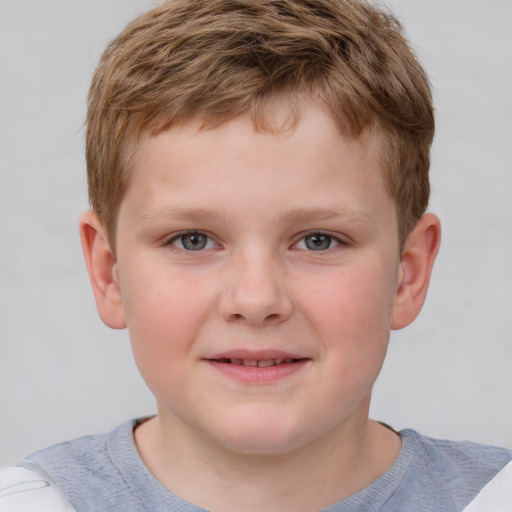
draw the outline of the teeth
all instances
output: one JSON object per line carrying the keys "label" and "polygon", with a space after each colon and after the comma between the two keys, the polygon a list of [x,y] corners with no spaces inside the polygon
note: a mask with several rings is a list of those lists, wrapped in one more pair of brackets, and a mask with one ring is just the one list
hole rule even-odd
{"label": "teeth", "polygon": [[228,362],[235,365],[241,365],[255,367],[270,367],[275,365],[286,364],[292,363],[295,360],[291,358],[279,359],[255,360],[244,360],[236,358],[229,359],[221,359],[220,361],[224,362]]}
{"label": "teeth", "polygon": [[257,364],[259,368],[260,367],[267,367],[274,366],[276,363],[276,361],[271,359],[269,360],[259,360]]}

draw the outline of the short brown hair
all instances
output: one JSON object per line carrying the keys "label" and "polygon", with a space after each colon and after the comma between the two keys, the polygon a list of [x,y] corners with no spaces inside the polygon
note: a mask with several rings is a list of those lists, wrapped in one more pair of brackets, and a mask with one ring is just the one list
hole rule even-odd
{"label": "short brown hair", "polygon": [[264,125],[265,113],[276,94],[308,95],[323,102],[329,108],[342,134],[354,138],[366,131],[374,131],[380,140],[386,187],[395,201],[401,245],[427,207],[429,192],[429,153],[434,131],[433,109],[429,81],[404,36],[399,22],[390,14],[363,0],[170,0],[132,21],[107,48],[93,77],[88,103],[86,147],[90,203],[105,226],[110,243],[114,247],[117,213],[130,179],[129,160],[139,137],[145,133],[154,135],[199,116],[207,129],[249,112],[258,126]]}

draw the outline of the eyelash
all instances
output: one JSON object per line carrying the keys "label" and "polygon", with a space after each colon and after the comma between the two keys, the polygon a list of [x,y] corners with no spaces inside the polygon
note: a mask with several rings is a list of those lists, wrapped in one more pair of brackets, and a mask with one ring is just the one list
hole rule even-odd
{"label": "eyelash", "polygon": [[[333,249],[339,246],[348,246],[347,242],[339,237],[323,231],[314,231],[304,234],[294,245],[293,247],[310,252],[325,252]],[[209,235],[201,231],[194,230],[192,231],[185,231],[171,237],[164,245],[169,246],[173,246],[177,249],[189,252],[199,252],[204,250],[214,248],[210,246],[215,243]],[[183,240],[186,236],[191,237],[195,236],[200,237],[206,237],[204,246],[195,249],[186,247],[186,244]],[[316,249],[309,246],[306,240],[311,237],[319,237],[318,241],[312,243],[318,247]],[[327,243],[327,247],[321,248],[322,241]],[[174,244],[181,239],[181,247]],[[305,247],[299,247],[301,241]],[[194,244],[193,240],[188,240],[190,241]],[[335,244],[333,248],[333,243]]]}
{"label": "eyelash", "polygon": [[[165,242],[164,246],[174,246],[176,249],[191,252],[199,252],[206,249],[210,249],[213,247],[206,247],[209,245],[213,244],[217,245],[209,235],[201,231],[195,230],[185,231],[172,236],[169,240]],[[198,249],[190,249],[186,248],[183,239],[188,236],[191,237],[195,235],[206,238],[206,242],[205,246]],[[181,247],[175,245],[175,242],[179,241],[182,238]]]}
{"label": "eyelash", "polygon": [[[348,244],[345,240],[339,237],[327,232],[321,231],[314,231],[304,234],[294,245],[296,248],[302,241],[305,247],[299,249],[306,250],[310,252],[326,252],[330,250],[334,249],[339,246],[347,246]],[[329,239],[329,245],[324,249],[311,249],[311,247],[307,247],[307,244],[306,239],[310,237],[324,237]],[[333,247],[333,243],[335,244]]]}

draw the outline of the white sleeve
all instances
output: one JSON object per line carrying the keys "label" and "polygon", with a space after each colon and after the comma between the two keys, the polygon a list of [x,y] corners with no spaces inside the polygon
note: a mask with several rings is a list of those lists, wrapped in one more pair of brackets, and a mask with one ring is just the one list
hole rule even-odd
{"label": "white sleeve", "polygon": [[487,484],[483,488],[477,496],[473,500],[462,512],[512,512],[512,462],[510,462]]}
{"label": "white sleeve", "polygon": [[37,466],[30,464],[25,465],[15,466],[0,468],[0,512],[74,512],[74,508],[69,503],[53,481],[41,470]]}

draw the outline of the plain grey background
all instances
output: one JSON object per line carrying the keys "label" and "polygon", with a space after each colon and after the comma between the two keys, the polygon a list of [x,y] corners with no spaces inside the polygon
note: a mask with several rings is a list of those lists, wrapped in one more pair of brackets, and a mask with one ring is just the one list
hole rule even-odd
{"label": "plain grey background", "polygon": [[[127,331],[111,331],[102,325],[96,313],[80,249],[77,222],[87,203],[82,127],[89,79],[104,47],[132,17],[157,4],[151,0],[0,0],[0,464],[12,463],[26,453],[67,438],[107,430],[130,417],[154,413],[154,404],[131,359]],[[414,325],[392,335],[388,358],[374,392],[373,416],[398,428],[413,427],[431,436],[473,440],[512,447],[512,27],[512,0],[393,0],[386,3],[396,12],[433,81],[438,127],[432,158],[432,197],[430,210],[440,215],[443,225],[443,241],[424,311]]]}

